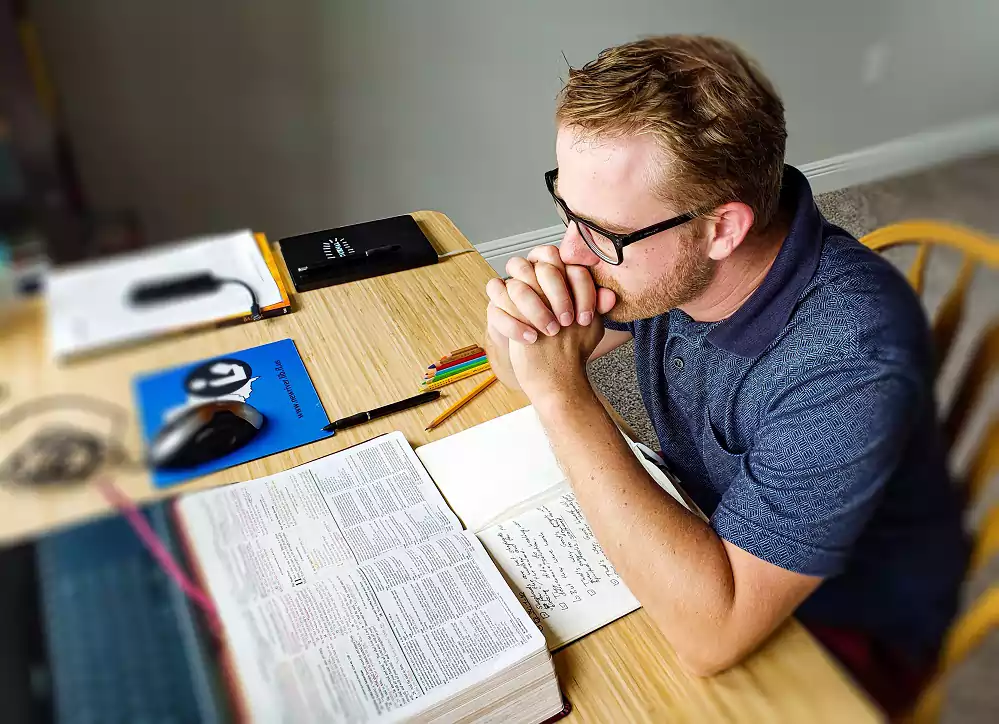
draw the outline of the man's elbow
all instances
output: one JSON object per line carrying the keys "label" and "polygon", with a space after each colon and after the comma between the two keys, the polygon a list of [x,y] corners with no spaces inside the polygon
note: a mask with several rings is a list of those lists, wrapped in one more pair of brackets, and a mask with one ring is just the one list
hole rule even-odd
{"label": "man's elbow", "polygon": [[645,604],[646,609],[672,647],[681,664],[688,673],[698,677],[710,677],[723,672],[741,663],[755,648],[743,636],[739,636],[728,613],[705,614],[688,620],[685,625],[678,626],[674,612],[660,618],[650,604]]}
{"label": "man's elbow", "polygon": [[741,663],[747,657],[744,653],[717,647],[705,647],[690,651],[676,651],[681,664],[687,672],[697,677],[706,678],[719,674]]}
{"label": "man's elbow", "polygon": [[757,649],[752,640],[729,631],[725,632],[717,627],[714,634],[685,640],[679,640],[673,643],[675,653],[683,667],[692,675],[703,678],[715,676],[742,663]]}

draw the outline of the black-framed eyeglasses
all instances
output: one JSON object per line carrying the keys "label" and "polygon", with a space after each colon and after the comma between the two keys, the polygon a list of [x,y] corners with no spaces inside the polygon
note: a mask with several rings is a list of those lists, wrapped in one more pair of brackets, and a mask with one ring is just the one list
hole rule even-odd
{"label": "black-framed eyeglasses", "polygon": [[572,221],[576,224],[580,235],[586,244],[598,257],[612,265],[620,265],[623,260],[623,251],[624,247],[686,223],[696,218],[698,214],[688,212],[628,234],[619,234],[608,231],[593,223],[574,214],[557,194],[555,188],[558,172],[557,168],[545,173],[546,184],[561,218],[567,228]]}

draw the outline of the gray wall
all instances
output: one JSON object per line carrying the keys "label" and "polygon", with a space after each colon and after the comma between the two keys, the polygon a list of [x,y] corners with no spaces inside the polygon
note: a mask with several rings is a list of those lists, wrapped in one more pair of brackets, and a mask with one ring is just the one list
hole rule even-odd
{"label": "gray wall", "polygon": [[153,237],[162,238],[249,225],[276,237],[424,208],[445,210],[473,242],[482,242],[556,224],[541,177],[553,164],[553,102],[565,69],[561,53],[578,66],[607,46],[657,32],[706,32],[734,38],[761,61],[786,99],[790,161],[804,164],[999,109],[999,1],[987,0],[356,0],[303,1],[137,0],[37,0],[33,5],[86,187],[97,206],[137,208]]}

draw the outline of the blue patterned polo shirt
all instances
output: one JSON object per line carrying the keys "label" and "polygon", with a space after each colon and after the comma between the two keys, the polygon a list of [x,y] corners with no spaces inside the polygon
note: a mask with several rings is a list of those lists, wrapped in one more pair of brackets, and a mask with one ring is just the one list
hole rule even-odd
{"label": "blue patterned polo shirt", "polygon": [[626,324],[606,322],[606,326],[633,332],[639,387],[666,460],[720,536],[757,557],[785,569],[827,579],[796,612],[801,620],[864,633],[921,663],[934,656],[954,612],[967,558],[959,501],[949,482],[933,398],[932,354],[926,321],[917,296],[891,264],[821,217],[806,179],[794,168],[786,166],[780,204],[794,212],[789,234],[762,284],[738,311],[722,322],[698,323],[680,310]]}

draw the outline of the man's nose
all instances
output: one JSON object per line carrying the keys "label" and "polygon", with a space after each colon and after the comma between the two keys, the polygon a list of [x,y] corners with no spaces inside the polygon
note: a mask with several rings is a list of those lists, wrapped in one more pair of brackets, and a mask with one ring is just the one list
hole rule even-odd
{"label": "man's nose", "polygon": [[576,223],[572,222],[568,226],[559,245],[560,256],[563,263],[592,267],[599,263],[600,259],[587,245],[581,236]]}

